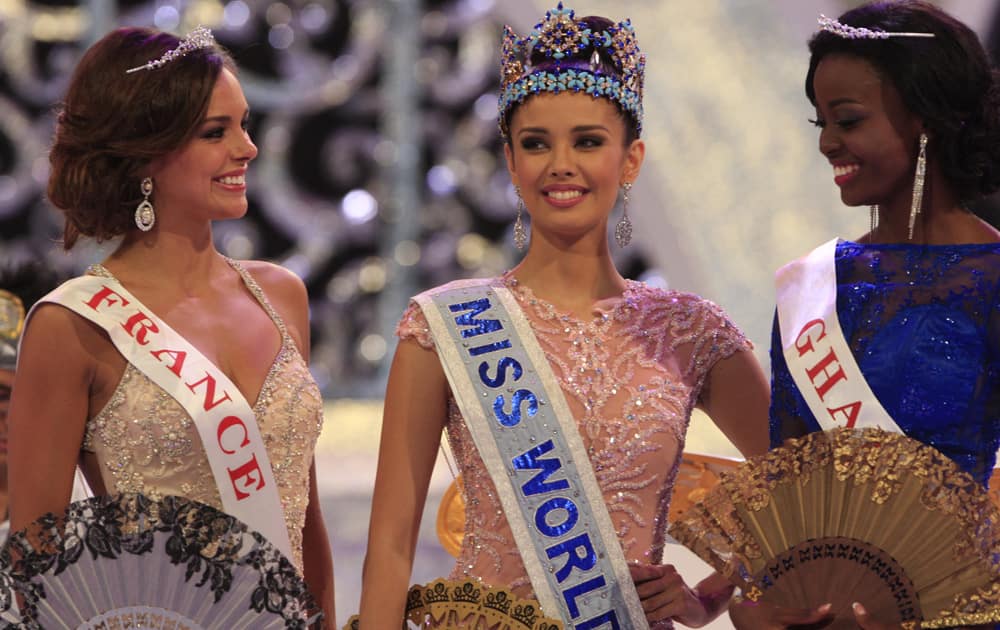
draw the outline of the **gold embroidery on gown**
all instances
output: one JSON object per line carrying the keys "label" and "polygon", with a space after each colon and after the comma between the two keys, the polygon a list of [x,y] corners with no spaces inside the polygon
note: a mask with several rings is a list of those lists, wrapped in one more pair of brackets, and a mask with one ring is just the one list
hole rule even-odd
{"label": "gold embroidery on gown", "polygon": [[[577,423],[627,559],[653,563],[662,563],[666,519],[691,411],[698,401],[708,372],[717,361],[751,345],[716,305],[693,295],[656,289],[630,280],[622,298],[597,304],[589,322],[559,311],[508,274],[495,281],[509,286],[524,312],[558,380]],[[466,508],[465,535],[451,578],[475,577],[492,586],[508,586],[521,597],[532,597],[529,581],[492,483],[453,398],[449,394],[447,434],[464,480]],[[412,303],[399,323],[398,334],[402,339],[413,338],[425,348],[435,348],[420,308]]]}
{"label": "gold embroidery on gown", "polygon": [[[124,373],[112,397],[102,410],[87,423],[82,449],[96,454],[102,479],[108,493],[139,492],[156,499],[166,495],[181,495],[223,510],[214,478],[197,429],[183,407],[132,365],[127,363]],[[251,403],[268,452],[281,499],[295,566],[302,572],[302,532],[309,495],[309,473],[315,445],[322,425],[322,400],[320,392],[284,324],[256,282],[238,262],[229,260],[248,289],[271,318],[281,334],[281,346],[265,380],[257,401]],[[88,273],[113,279],[112,274],[97,264]]]}

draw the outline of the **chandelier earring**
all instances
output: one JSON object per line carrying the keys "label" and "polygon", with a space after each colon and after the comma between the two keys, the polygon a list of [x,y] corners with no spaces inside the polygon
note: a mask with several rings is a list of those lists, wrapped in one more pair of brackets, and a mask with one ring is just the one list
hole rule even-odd
{"label": "chandelier earring", "polygon": [[513,230],[513,238],[515,247],[519,250],[523,250],[527,243],[528,237],[527,231],[522,217],[525,207],[521,194],[520,188],[515,185],[515,189],[517,196],[517,212]]}
{"label": "chandelier earring", "polygon": [[630,243],[632,235],[632,225],[628,215],[628,211],[630,196],[630,192],[633,184],[629,182],[622,183],[623,197],[623,214],[621,218],[617,223],[615,227],[615,239],[618,245],[623,248]]}
{"label": "chandelier earring", "polygon": [[926,133],[921,133],[919,140],[920,146],[916,164],[912,198],[908,229],[908,239],[912,240],[917,217],[921,211],[922,201],[925,181],[926,167],[926,147],[928,140]]}
{"label": "chandelier earring", "polygon": [[869,241],[871,238],[878,226],[880,218],[879,213],[879,206],[876,204],[874,204],[869,207],[870,213],[870,224]]}
{"label": "chandelier earring", "polygon": [[141,191],[144,197],[135,210],[134,219],[136,225],[138,229],[144,232],[150,231],[154,225],[156,220],[154,208],[149,198],[153,191],[153,180],[149,177],[144,177],[141,183]]}

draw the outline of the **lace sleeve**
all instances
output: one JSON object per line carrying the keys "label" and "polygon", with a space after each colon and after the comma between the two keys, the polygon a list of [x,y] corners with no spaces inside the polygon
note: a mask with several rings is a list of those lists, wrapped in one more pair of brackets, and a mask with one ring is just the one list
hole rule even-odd
{"label": "lace sleeve", "polygon": [[[645,340],[647,355],[663,363],[675,362],[680,369],[682,378],[691,386],[696,398],[701,398],[708,386],[706,382],[708,375],[715,364],[739,351],[752,349],[752,345],[742,332],[717,305],[696,295],[676,292],[664,292],[655,296],[637,321],[637,334]],[[664,334],[651,334],[660,330]]]}
{"label": "lace sleeve", "polygon": [[426,349],[434,349],[434,342],[425,317],[419,305],[412,301],[404,312],[396,329],[396,334],[400,340],[413,339],[422,347]]}
{"label": "lace sleeve", "polygon": [[691,309],[693,315],[689,334],[677,338],[690,337],[692,343],[691,352],[685,371],[685,376],[693,377],[694,382],[704,382],[715,363],[743,350],[752,350],[752,344],[719,306],[712,302],[693,296],[689,296],[694,302]]}
{"label": "lace sleeve", "polygon": [[772,374],[771,389],[771,399],[769,415],[770,447],[775,448],[781,445],[784,440],[795,437],[800,437],[811,432],[821,430],[814,416],[798,390],[793,378],[788,369],[782,349],[780,329],[776,314],[773,323],[770,356]]}

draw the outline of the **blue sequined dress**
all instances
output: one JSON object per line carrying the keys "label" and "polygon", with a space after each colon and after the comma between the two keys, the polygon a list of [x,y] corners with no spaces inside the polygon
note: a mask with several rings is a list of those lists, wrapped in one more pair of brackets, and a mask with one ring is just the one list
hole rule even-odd
{"label": "blue sequined dress", "polygon": [[[842,240],[836,246],[837,310],[843,332],[871,389],[892,418],[906,434],[940,450],[986,486],[991,475],[1000,435],[1000,244],[941,245],[883,244],[867,245]],[[771,343],[772,383],[770,434],[772,448],[787,439],[821,429],[795,385],[782,354],[780,332],[776,318]]]}

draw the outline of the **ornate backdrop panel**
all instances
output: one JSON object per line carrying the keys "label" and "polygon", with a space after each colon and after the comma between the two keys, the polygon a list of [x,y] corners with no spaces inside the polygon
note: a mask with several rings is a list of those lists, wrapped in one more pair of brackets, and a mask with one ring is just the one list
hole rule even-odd
{"label": "ornate backdrop panel", "polygon": [[[152,25],[178,34],[205,23],[235,55],[252,112],[250,130],[261,152],[248,173],[250,208],[246,219],[215,224],[216,244],[228,256],[272,259],[292,269],[306,281],[312,300],[314,374],[328,396],[380,397],[393,348],[395,323],[409,296],[431,285],[458,277],[496,274],[517,262],[509,234],[515,205],[495,124],[499,35],[504,22],[525,34],[547,6],[528,0],[284,0],[164,0],[136,2],[0,0],[0,264],[38,258],[69,276],[102,257],[115,245],[85,243],[67,255],[60,248],[61,218],[44,200],[54,110],[82,51],[105,32],[119,25]],[[772,270],[833,235],[857,236],[866,226],[866,213],[841,207],[827,166],[816,150],[816,132],[804,121],[812,113],[800,86],[807,62],[805,43],[820,10],[834,15],[849,4],[832,1],[693,0],[689,2],[582,0],[572,5],[580,12],[632,18],[649,61],[646,96],[647,160],[633,195],[634,243],[626,251],[613,247],[625,274],[705,295],[724,306],[765,352],[773,305]],[[993,9],[971,10],[972,3],[944,3],[982,22]]]}

